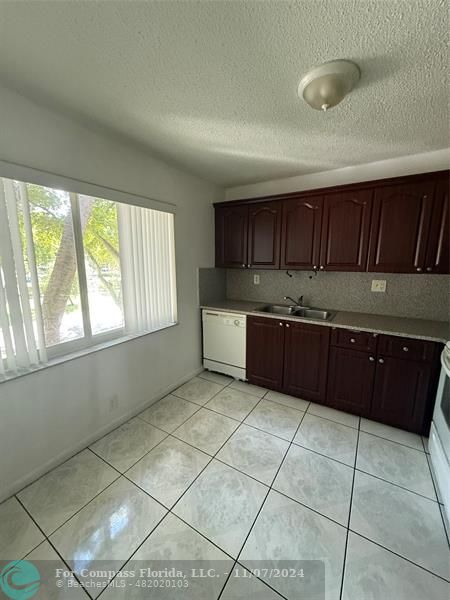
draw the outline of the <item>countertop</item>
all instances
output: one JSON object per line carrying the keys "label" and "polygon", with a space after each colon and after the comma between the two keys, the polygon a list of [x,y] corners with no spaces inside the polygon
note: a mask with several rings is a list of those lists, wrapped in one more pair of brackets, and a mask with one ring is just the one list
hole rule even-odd
{"label": "countertop", "polygon": [[425,340],[429,341],[445,343],[450,339],[450,326],[448,322],[389,316],[341,311],[335,311],[335,316],[331,320],[323,321],[298,317],[265,313],[259,310],[266,304],[261,302],[232,300],[224,299],[208,303],[200,308],[218,310],[248,315],[255,315],[282,320],[288,320],[340,328],[356,330],[362,330],[370,332]]}

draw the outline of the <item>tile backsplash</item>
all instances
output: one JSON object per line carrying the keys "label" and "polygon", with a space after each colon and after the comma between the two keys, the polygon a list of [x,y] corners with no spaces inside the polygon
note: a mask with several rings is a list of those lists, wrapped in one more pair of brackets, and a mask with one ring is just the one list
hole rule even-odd
{"label": "tile backsplash", "polygon": [[[283,296],[288,295],[296,299],[302,294],[307,305],[340,310],[445,321],[449,321],[450,307],[450,277],[446,275],[426,275],[320,272],[316,275],[301,271],[290,271],[292,277],[288,276],[285,271],[227,269],[226,274],[226,297],[230,299],[248,300],[272,303],[284,303]],[[386,280],[387,288],[385,293],[371,292],[371,283],[373,279]],[[253,274],[260,275],[260,284],[256,286],[253,282]]]}

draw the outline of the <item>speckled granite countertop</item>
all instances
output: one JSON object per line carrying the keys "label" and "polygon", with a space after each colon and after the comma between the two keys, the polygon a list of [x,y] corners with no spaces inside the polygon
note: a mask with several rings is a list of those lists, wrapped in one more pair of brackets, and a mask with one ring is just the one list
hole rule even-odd
{"label": "speckled granite countertop", "polygon": [[320,321],[298,317],[265,313],[258,311],[266,304],[259,302],[231,300],[219,300],[200,307],[205,309],[218,310],[249,315],[257,315],[277,319],[289,320],[347,329],[362,330],[375,333],[393,335],[445,343],[450,339],[450,327],[448,322],[379,315],[341,311],[337,311],[333,319],[326,321]]}

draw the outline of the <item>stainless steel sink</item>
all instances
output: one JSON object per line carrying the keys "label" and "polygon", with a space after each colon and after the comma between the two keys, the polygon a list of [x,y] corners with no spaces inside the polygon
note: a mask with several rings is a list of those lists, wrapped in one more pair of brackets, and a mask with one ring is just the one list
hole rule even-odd
{"label": "stainless steel sink", "polygon": [[300,308],[298,306],[288,305],[267,305],[257,309],[255,311],[290,316],[295,316],[308,319],[323,320],[330,320],[334,317],[335,313],[325,310],[313,308],[308,308],[304,307]]}
{"label": "stainless steel sink", "polygon": [[267,305],[256,310],[259,312],[265,312],[274,314],[287,315],[293,315],[299,309],[295,306],[279,305]]}
{"label": "stainless steel sink", "polygon": [[299,309],[294,312],[294,316],[305,318],[309,318],[319,320],[329,320],[334,317],[334,313],[326,310],[316,309]]}

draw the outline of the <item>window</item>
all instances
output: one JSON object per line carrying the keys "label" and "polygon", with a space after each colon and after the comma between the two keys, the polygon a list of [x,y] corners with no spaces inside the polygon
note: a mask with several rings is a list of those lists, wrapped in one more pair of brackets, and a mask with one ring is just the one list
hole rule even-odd
{"label": "window", "polygon": [[137,334],[156,330],[176,323],[176,297],[173,214],[115,202],[102,198],[58,190],[35,184],[0,178],[0,375],[8,375],[44,363],[49,359],[127,334]]}

